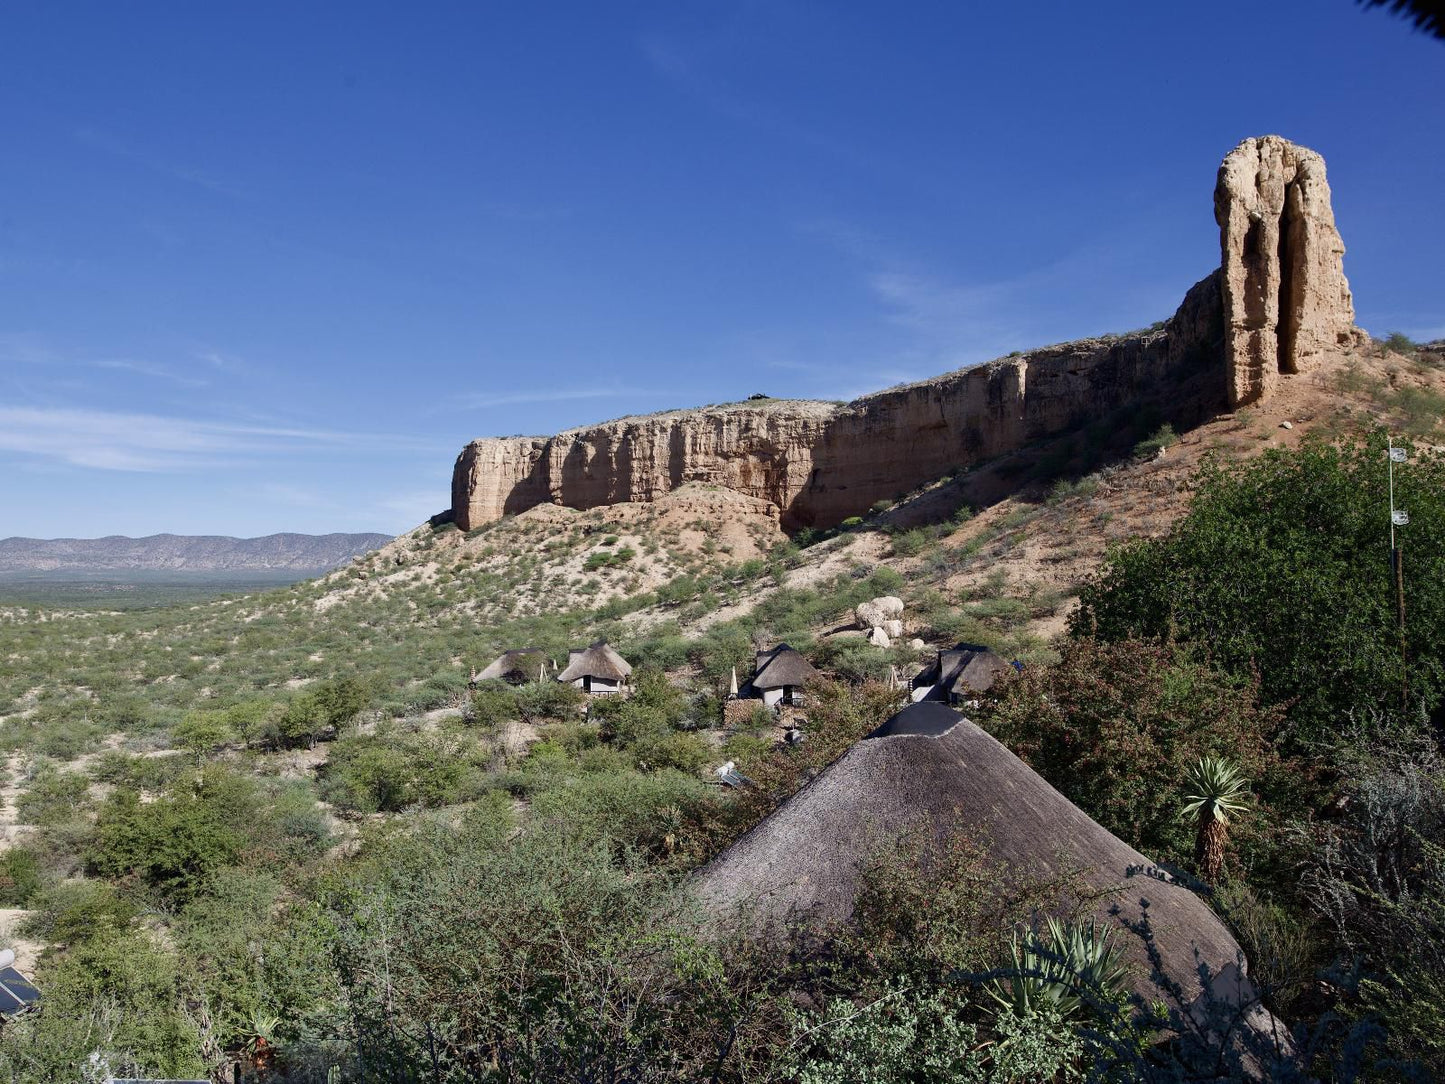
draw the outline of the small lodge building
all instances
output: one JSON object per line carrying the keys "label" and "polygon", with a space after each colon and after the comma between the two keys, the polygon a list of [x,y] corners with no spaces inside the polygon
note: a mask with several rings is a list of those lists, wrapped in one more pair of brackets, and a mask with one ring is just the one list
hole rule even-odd
{"label": "small lodge building", "polygon": [[479,681],[500,680],[512,685],[520,685],[539,680],[550,666],[550,661],[544,649],[534,647],[525,647],[506,651],[479,673],[473,675],[471,681],[474,686]]}
{"label": "small lodge building", "polygon": [[819,676],[817,671],[803,655],[784,642],[768,650],[756,652],[755,672],[743,695],[761,698],[766,706],[774,708],[802,704],[804,686]]}
{"label": "small lodge building", "polygon": [[911,701],[915,703],[926,701],[939,701],[952,705],[973,701],[992,687],[999,677],[1012,670],[1012,665],[984,645],[960,643],[952,648],[940,651],[936,659],[917,674],[912,681]]}
{"label": "small lodge building", "polygon": [[584,648],[571,648],[567,667],[557,676],[559,681],[570,683],[589,695],[615,695],[627,692],[629,677],[632,671],[632,666],[606,642],[600,640]]}

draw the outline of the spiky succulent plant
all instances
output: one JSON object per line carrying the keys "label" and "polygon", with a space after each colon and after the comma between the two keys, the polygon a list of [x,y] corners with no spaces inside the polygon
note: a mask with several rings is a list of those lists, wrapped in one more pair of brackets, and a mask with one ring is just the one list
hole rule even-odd
{"label": "spiky succulent plant", "polygon": [[1187,791],[1180,819],[1198,818],[1194,862],[1205,882],[1215,882],[1222,875],[1229,817],[1244,811],[1248,805],[1249,785],[1237,767],[1225,757],[1205,756],[1190,770],[1186,778]]}
{"label": "spiky succulent plant", "polygon": [[1008,976],[996,982],[989,992],[996,1002],[1022,1018],[1048,1005],[1062,1017],[1070,1018],[1083,1004],[1098,1007],[1123,1001],[1125,967],[1119,949],[1112,943],[1111,932],[1090,923],[1063,922],[1050,917],[1044,930],[1014,939],[1012,947],[1013,966]]}

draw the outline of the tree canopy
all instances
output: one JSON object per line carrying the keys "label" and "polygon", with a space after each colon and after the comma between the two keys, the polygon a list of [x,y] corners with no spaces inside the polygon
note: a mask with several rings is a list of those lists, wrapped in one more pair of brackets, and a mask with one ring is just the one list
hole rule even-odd
{"label": "tree canopy", "polygon": [[1164,538],[1131,542],[1115,551],[1099,576],[1084,591],[1071,631],[1110,640],[1132,637],[1172,637],[1205,645],[1214,663],[1239,674],[1258,672],[1263,702],[1287,706],[1295,738],[1307,741],[1322,736],[1349,711],[1400,708],[1407,675],[1410,707],[1437,708],[1445,686],[1445,457],[1410,447],[1408,461],[1395,464],[1395,506],[1408,512],[1410,524],[1397,529],[1403,560],[1408,675],[1402,661],[1391,563],[1387,441],[1381,432],[1364,441],[1337,447],[1311,440],[1295,451],[1273,450],[1243,466],[1205,465],[1189,513]]}

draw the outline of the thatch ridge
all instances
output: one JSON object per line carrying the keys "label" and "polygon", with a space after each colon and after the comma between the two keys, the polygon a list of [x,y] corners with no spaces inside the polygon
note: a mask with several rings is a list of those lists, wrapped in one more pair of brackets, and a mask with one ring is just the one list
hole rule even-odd
{"label": "thatch ridge", "polygon": [[906,736],[939,737],[951,730],[961,721],[958,713],[938,702],[923,701],[905,707],[866,736],[864,740]]}
{"label": "thatch ridge", "polygon": [[489,680],[502,679],[505,675],[514,671],[521,671],[534,677],[541,666],[550,661],[547,652],[539,647],[522,647],[505,651],[496,659],[478,674],[477,680]]}
{"label": "thatch ridge", "polygon": [[[867,862],[908,827],[926,825],[939,840],[958,832],[968,833],[998,861],[1002,872],[1042,880],[1081,867],[1082,887],[1098,896],[1093,917],[1114,934],[1132,961],[1135,989],[1147,999],[1161,996],[1150,976],[1147,947],[1137,928],[1146,913],[1165,973],[1192,999],[1200,994],[1199,962],[1216,972],[1242,958],[1239,945],[1205,903],[1188,889],[1165,878],[1147,858],[1095,822],[985,731],[942,705],[924,703],[905,709],[867,739],[859,742],[693,877],[690,886],[705,908],[727,924],[742,922],[754,936],[781,940],[795,927],[822,929],[850,921]],[[946,711],[955,724],[937,735],[907,732],[914,721]]]}
{"label": "thatch ridge", "polygon": [[1011,664],[985,645],[961,642],[952,648],[940,651],[934,661],[920,671],[913,681],[913,687],[935,685],[946,695],[955,695],[965,699],[973,694],[987,692],[999,678],[1011,670]]}
{"label": "thatch ridge", "polygon": [[786,643],[780,643],[770,650],[757,652],[755,663],[755,673],[751,681],[752,687],[758,690],[781,688],[787,686],[803,686],[819,676],[817,671],[803,655]]}
{"label": "thatch ridge", "polygon": [[568,682],[587,677],[619,682],[625,681],[632,671],[631,665],[604,640],[599,640],[585,648],[571,649],[568,666],[557,676],[559,681]]}

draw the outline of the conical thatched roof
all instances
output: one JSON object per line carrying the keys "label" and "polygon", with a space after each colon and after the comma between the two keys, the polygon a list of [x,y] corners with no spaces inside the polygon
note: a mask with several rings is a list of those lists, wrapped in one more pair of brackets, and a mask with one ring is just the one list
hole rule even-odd
{"label": "conical thatched roof", "polygon": [[818,677],[818,672],[800,653],[784,642],[766,651],[759,651],[756,656],[756,670],[750,684],[757,690],[782,688],[786,686],[801,686]]}
{"label": "conical thatched roof", "polygon": [[524,647],[506,651],[478,674],[478,680],[504,679],[508,674],[519,673],[532,678],[537,675],[539,668],[549,661],[545,651],[537,647]]}
{"label": "conical thatched roof", "polygon": [[940,652],[937,658],[916,676],[913,683],[915,687],[930,685],[938,686],[943,693],[966,698],[972,694],[987,692],[998,679],[1012,669],[1010,664],[986,646],[960,642],[953,648]]}
{"label": "conical thatched roof", "polygon": [[1135,988],[1148,999],[1162,996],[1151,980],[1144,941],[1127,926],[1140,920],[1143,901],[1166,972],[1192,999],[1199,994],[1198,960],[1216,972],[1237,961],[1239,945],[1205,903],[1188,889],[1162,879],[1149,860],[1092,820],[994,738],[942,704],[925,702],[908,706],[851,749],[693,877],[693,888],[707,910],[718,916],[735,915],[763,937],[782,936],[791,925],[822,927],[850,920],[866,863],[883,847],[923,822],[940,838],[959,831],[968,833],[1006,869],[1035,881],[1080,865],[1088,887],[1105,894],[1095,905],[1097,921],[1111,929],[1134,961]]}
{"label": "conical thatched roof", "polygon": [[632,671],[632,667],[605,641],[600,640],[583,649],[574,649],[570,651],[568,666],[558,675],[558,680],[568,682],[588,677],[618,682],[624,681]]}

